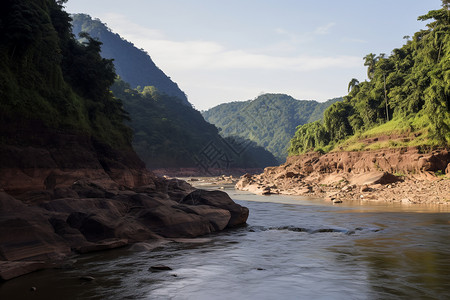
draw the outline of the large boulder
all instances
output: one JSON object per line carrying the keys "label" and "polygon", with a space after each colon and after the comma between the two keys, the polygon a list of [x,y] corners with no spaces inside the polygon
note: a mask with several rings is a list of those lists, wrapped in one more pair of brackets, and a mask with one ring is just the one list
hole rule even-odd
{"label": "large boulder", "polygon": [[230,211],[223,209],[213,207],[204,205],[195,205],[197,206],[189,205],[177,205],[176,207],[188,213],[196,214],[205,218],[211,223],[215,231],[219,231],[225,229],[228,224],[231,217]]}
{"label": "large boulder", "polygon": [[0,260],[15,260],[30,259],[37,260],[58,259],[70,254],[70,248],[61,237],[56,234],[44,211],[36,207],[29,207],[5,193],[0,191],[0,228],[4,229],[0,231]]}
{"label": "large boulder", "polygon": [[248,208],[242,206],[236,203],[224,192],[220,191],[216,191],[196,190],[187,195],[180,203],[184,204],[193,205],[206,205],[219,208],[224,209],[229,211],[231,215],[230,219],[226,227],[232,227],[245,224],[248,218],[249,211]]}
{"label": "large boulder", "polygon": [[387,184],[396,182],[401,180],[400,178],[392,174],[386,172],[376,171],[371,171],[373,172],[368,172],[363,174],[359,174],[353,175],[350,179],[350,184],[358,185],[359,186],[363,185],[382,184]]}
{"label": "large boulder", "polygon": [[187,213],[180,209],[170,207],[169,206],[162,205],[151,209],[142,209],[138,211],[137,216],[138,220],[153,232],[164,237],[193,237],[208,234],[214,231],[214,228],[210,222],[205,218],[196,214]]}

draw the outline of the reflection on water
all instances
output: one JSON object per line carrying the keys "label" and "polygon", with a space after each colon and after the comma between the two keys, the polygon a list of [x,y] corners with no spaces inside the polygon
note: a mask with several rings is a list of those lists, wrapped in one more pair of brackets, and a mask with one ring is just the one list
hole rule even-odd
{"label": "reflection on water", "polygon": [[[208,236],[207,239],[161,244],[155,250],[138,252],[126,249],[91,254],[79,257],[73,269],[41,271],[1,284],[0,299],[394,299],[450,299],[450,249],[449,228],[450,213],[446,207],[393,206],[380,203],[367,207],[354,202],[335,207],[318,199],[308,199],[297,197],[275,196],[266,197],[230,191],[231,198],[250,208],[251,214],[246,227]],[[152,272],[148,269],[157,263],[172,267],[171,271]],[[89,282],[80,281],[79,277],[85,275],[95,276],[96,280]],[[37,286],[37,292],[28,291],[31,286]]]}

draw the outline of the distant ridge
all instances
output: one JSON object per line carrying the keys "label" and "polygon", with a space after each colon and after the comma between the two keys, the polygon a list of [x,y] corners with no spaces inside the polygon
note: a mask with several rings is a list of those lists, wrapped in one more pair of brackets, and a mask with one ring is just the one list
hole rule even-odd
{"label": "distant ridge", "polygon": [[263,94],[253,100],[224,103],[201,113],[205,120],[215,125],[221,130],[222,137],[237,136],[248,139],[263,147],[270,152],[277,158],[279,162],[284,162],[287,156],[287,150],[289,146],[289,142],[295,133],[297,126],[318,120],[322,118],[324,110],[334,103],[342,100],[342,98],[334,98],[322,103],[312,100],[298,100],[286,94]]}
{"label": "distant ridge", "polygon": [[72,14],[73,19],[72,23],[73,27],[72,31],[78,38],[78,34],[83,31],[88,33],[91,37],[99,39],[103,44],[101,53],[103,57],[109,59],[113,58],[116,72],[124,81],[129,83],[132,88],[148,86],[155,86],[159,92],[164,93],[170,96],[174,96],[181,99],[184,104],[191,106],[184,92],[178,87],[177,83],[173,82],[164,72],[155,65],[148,53],[143,50],[136,48],[133,43],[125,40],[118,34],[113,32],[103,23],[98,19],[92,19],[88,14]]}

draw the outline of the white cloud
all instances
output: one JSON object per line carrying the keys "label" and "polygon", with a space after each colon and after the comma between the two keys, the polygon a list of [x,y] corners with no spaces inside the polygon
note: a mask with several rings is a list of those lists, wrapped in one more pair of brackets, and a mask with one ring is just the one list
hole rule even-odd
{"label": "white cloud", "polygon": [[[133,43],[139,48],[145,49],[151,56],[154,62],[186,92],[191,102],[199,109],[205,109],[226,101],[252,99],[257,96],[260,91],[287,93],[299,99],[312,99],[323,100],[344,94],[349,79],[354,77],[355,70],[362,69],[361,57],[331,54],[330,55],[306,54],[300,52],[298,44],[308,45],[313,38],[315,33],[311,32],[296,36],[282,29],[276,31],[281,35],[288,38],[283,41],[275,41],[266,47],[253,50],[235,48],[231,49],[218,42],[202,40],[189,40],[183,41],[170,39],[162,31],[143,27],[132,22],[123,16],[115,14],[99,16],[112,30]],[[282,51],[282,47],[290,47],[288,51]]]}
{"label": "white cloud", "polygon": [[[145,28],[129,21],[124,17],[117,14],[107,14],[101,18],[106,21],[113,30],[132,42],[138,47],[142,48],[149,52],[152,57],[161,68],[168,71],[175,69],[200,70],[255,69],[256,70],[284,70],[307,71],[324,69],[337,67],[342,68],[354,67],[360,65],[360,57],[346,56],[318,56],[298,55],[282,56],[254,53],[246,50],[238,49],[227,49],[219,43],[211,41],[173,41],[166,38],[161,31]],[[330,23],[321,29],[322,32],[334,25],[334,23]],[[282,29],[276,29],[281,34],[291,35]]]}
{"label": "white cloud", "polygon": [[118,33],[116,30],[120,29],[120,34],[123,38],[122,31],[124,35],[132,34],[134,36],[139,36],[141,35],[147,37],[145,38],[159,39],[164,37],[163,33],[159,30],[154,29],[150,29],[139,25],[129,21],[128,18],[123,15],[115,13],[108,13],[100,15],[100,20],[113,30],[113,32]]}
{"label": "white cloud", "polygon": [[320,35],[324,35],[328,34],[330,29],[336,25],[336,23],[332,22],[325,25],[319,27],[315,29],[314,33]]}

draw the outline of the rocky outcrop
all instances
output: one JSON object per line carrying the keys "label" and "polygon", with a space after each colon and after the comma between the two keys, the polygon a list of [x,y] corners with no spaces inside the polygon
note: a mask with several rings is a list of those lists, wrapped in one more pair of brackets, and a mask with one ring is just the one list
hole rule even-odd
{"label": "rocky outcrop", "polygon": [[167,180],[155,177],[153,186],[124,189],[108,189],[85,181],[81,187],[76,181],[71,188],[48,190],[39,200],[34,193],[31,205],[23,193],[21,201],[4,192],[0,192],[0,227],[8,230],[0,230],[0,265],[6,261],[20,262],[31,261],[35,264],[9,264],[7,272],[0,272],[0,278],[6,279],[34,270],[39,266],[47,266],[46,262],[56,263],[64,259],[72,252],[84,253],[120,247],[132,243],[161,238],[195,237],[222,230],[227,227],[233,227],[245,223],[248,215],[248,209],[233,202],[226,193],[219,191],[206,191],[196,190],[184,182],[176,180]]}
{"label": "rocky outcrop", "polygon": [[[236,204],[223,192],[200,192],[184,181],[157,177],[147,170],[142,162],[131,149],[116,149],[87,137],[54,131],[37,126],[34,130],[18,131],[12,144],[4,143],[0,145],[0,229],[0,279],[6,280],[45,267],[60,263],[74,252],[83,253],[115,248],[151,239],[174,238],[192,238],[246,223],[249,210]],[[186,200],[196,198],[194,202]]]}
{"label": "rocky outcrop", "polygon": [[[387,149],[375,151],[347,152],[334,152],[322,155],[318,153],[310,153],[298,156],[288,157],[286,163],[280,166],[266,168],[261,175],[243,175],[236,185],[237,189],[264,195],[273,194],[303,195],[320,196],[330,200],[355,199],[364,199],[381,200],[414,203],[450,203],[450,185],[447,178],[434,176],[437,174],[448,174],[448,166],[450,162],[450,154],[448,150],[437,150],[423,154],[418,148],[401,149]],[[417,187],[419,192],[411,193],[411,187]]]}

